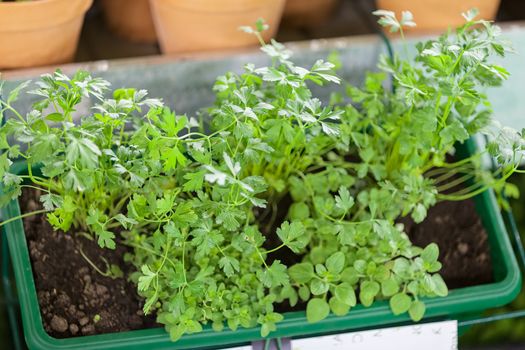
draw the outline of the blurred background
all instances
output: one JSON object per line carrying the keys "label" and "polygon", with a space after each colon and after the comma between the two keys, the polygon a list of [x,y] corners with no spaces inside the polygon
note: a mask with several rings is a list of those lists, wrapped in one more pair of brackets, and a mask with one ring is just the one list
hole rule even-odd
{"label": "blurred background", "polygon": [[[50,69],[34,67],[54,67],[68,62],[77,63],[121,59],[117,65],[129,66],[128,74],[137,66],[159,62],[171,62],[194,57],[206,58],[256,50],[257,42],[236,30],[238,23],[249,25],[262,15],[271,26],[267,34],[282,42],[305,42],[293,45],[311,46],[310,40],[357,36],[352,43],[370,40],[379,33],[372,11],[378,8],[386,8],[399,11],[409,9],[413,12],[418,27],[410,32],[410,36],[431,35],[462,22],[459,12],[471,7],[478,7],[484,18],[493,19],[505,28],[525,28],[525,1],[519,0],[331,0],[201,0],[197,1],[171,0],[63,0],[44,1],[56,4],[48,8],[36,1],[27,1],[35,5],[34,11],[29,4],[23,11],[13,8],[14,1],[0,1],[0,70],[7,79],[16,80]],[[461,348],[478,349],[525,349],[525,319],[514,319],[473,327],[460,338]],[[13,347],[13,338],[10,330],[5,306],[12,302],[2,289],[0,296],[0,340],[1,348],[9,349]],[[523,199],[511,202],[520,233],[525,233],[525,203]],[[525,309],[525,291],[508,307],[491,312],[495,314],[513,310]],[[511,179],[525,195],[525,177]],[[522,76],[525,65],[516,64],[508,69]],[[523,114],[523,105],[518,105],[514,110],[515,115]],[[525,29],[513,35],[525,40]],[[226,25],[226,13],[230,14],[233,25]],[[514,62],[525,62],[520,55]]]}
{"label": "blurred background", "polygon": [[226,52],[233,49],[252,47],[258,43],[236,30],[238,23],[251,24],[255,18],[263,17],[271,25],[268,34],[273,34],[277,40],[283,42],[363,35],[377,33],[378,28],[371,12],[379,7],[400,11],[408,8],[413,12],[418,24],[413,33],[436,33],[449,26],[461,23],[462,19],[459,13],[471,7],[478,7],[483,18],[495,20],[502,23],[525,20],[525,2],[521,0],[421,0],[290,0],[238,0],[216,1],[211,0],[191,2],[183,0],[53,0],[54,6],[42,6],[43,0],[24,1],[24,7],[19,10],[10,5],[21,3],[13,0],[0,0],[0,71],[37,66],[45,66],[73,61],[80,62],[158,55],[164,53],[173,56],[199,52]]}

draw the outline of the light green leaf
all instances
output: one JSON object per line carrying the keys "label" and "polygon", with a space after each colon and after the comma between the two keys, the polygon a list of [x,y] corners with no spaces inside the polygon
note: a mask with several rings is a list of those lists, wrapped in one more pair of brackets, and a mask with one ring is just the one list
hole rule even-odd
{"label": "light green leaf", "polygon": [[259,278],[264,285],[269,288],[274,287],[281,285],[285,285],[289,283],[289,279],[286,266],[282,264],[279,260],[275,260],[270,267],[259,274]]}
{"label": "light green leaf", "polygon": [[297,203],[293,203],[290,207],[289,212],[289,216],[291,220],[304,220],[310,217],[310,211],[308,205],[303,202],[299,202]]}
{"label": "light green leaf", "polygon": [[442,277],[438,274],[434,274],[433,276],[432,274],[432,282],[433,280],[435,286],[434,289],[435,294],[439,296],[444,297],[448,295],[448,289]]}
{"label": "light green leaf", "polygon": [[381,291],[384,296],[387,297],[391,296],[395,294],[399,291],[399,286],[397,282],[391,277],[381,283]]}
{"label": "light green leaf", "polygon": [[91,169],[97,167],[98,163],[98,159],[101,154],[101,152],[97,145],[94,142],[87,138],[79,138],[69,135],[69,144],[66,149],[66,159],[69,164],[78,164],[85,168]]}
{"label": "light green leaf", "polygon": [[403,293],[398,293],[393,296],[390,300],[390,305],[391,309],[395,316],[404,313],[408,311],[411,305],[412,301],[410,297],[407,294]]}
{"label": "light green leaf", "polygon": [[288,270],[288,272],[291,278],[297,283],[307,283],[315,276],[313,268],[313,265],[310,263],[301,263],[291,266]]}
{"label": "light green leaf", "polygon": [[326,260],[326,261],[325,265],[329,272],[333,274],[337,274],[341,273],[344,267],[345,263],[345,257],[343,253],[341,252],[337,252],[333,254]]}
{"label": "light green leaf", "polygon": [[169,329],[169,333],[171,341],[174,342],[175,342],[181,338],[184,334],[186,330],[184,326],[179,324],[180,325],[174,326],[173,326]]}
{"label": "light green leaf", "polygon": [[310,284],[310,289],[312,294],[315,295],[321,295],[325,294],[328,290],[329,288],[329,284],[319,279],[313,279]]}
{"label": "light green leaf", "polygon": [[431,264],[437,261],[439,254],[439,249],[437,245],[438,244],[432,243],[428,245],[424,248],[424,249],[420,255],[424,262]]}
{"label": "light green leaf", "polygon": [[298,291],[298,294],[301,300],[303,301],[307,301],[310,297],[310,291],[309,287],[305,286],[301,286]]}
{"label": "light green leaf", "polygon": [[139,277],[138,282],[138,290],[142,292],[148,290],[151,284],[151,283],[156,276],[156,273],[152,272],[149,267],[148,265],[143,265],[141,268],[142,276]]}
{"label": "light green leaf", "polygon": [[348,212],[354,205],[354,199],[350,194],[347,188],[342,186],[339,189],[338,195],[335,197],[336,205],[339,208],[345,212]]}
{"label": "light green leaf", "polygon": [[295,221],[290,224],[287,220],[277,230],[277,234],[281,241],[293,251],[293,252],[298,253],[301,249],[305,247],[308,242],[308,237],[306,236],[305,227],[301,222]]}
{"label": "light green leaf", "polygon": [[309,301],[307,305],[306,312],[307,322],[314,323],[320,321],[324,319],[328,316],[330,312],[330,308],[327,302],[323,299],[318,298],[314,298]]}
{"label": "light green leaf", "polygon": [[97,238],[98,245],[102,248],[106,248],[113,249],[117,248],[114,240],[115,236],[112,232],[105,230],[96,231],[96,232],[98,239]]}
{"label": "light green leaf", "polygon": [[380,286],[377,282],[373,281],[365,281],[361,283],[360,293],[359,294],[359,298],[362,304],[366,307],[371,306],[374,300],[374,299],[379,292],[380,290]]}
{"label": "light green leaf", "polygon": [[223,270],[227,277],[231,277],[236,274],[235,273],[240,271],[239,261],[233,257],[229,256],[223,256],[219,261],[219,265]]}
{"label": "light green leaf", "polygon": [[335,296],[342,302],[350,306],[355,306],[356,304],[356,295],[354,290],[350,284],[343,282],[335,287]]}
{"label": "light green leaf", "polygon": [[197,191],[202,189],[205,175],[206,175],[206,171],[202,170],[200,171],[195,172],[191,173],[188,173],[184,175],[184,179],[189,180],[184,184],[183,189],[185,191]]}
{"label": "light green leaf", "polygon": [[418,300],[413,300],[408,311],[410,316],[412,320],[416,322],[421,320],[425,314],[426,308],[425,304],[422,301]]}
{"label": "light green leaf", "polygon": [[329,305],[331,310],[334,314],[338,316],[342,316],[346,315],[349,311],[351,307],[347,304],[343,302],[336,297],[332,297],[329,301]]}

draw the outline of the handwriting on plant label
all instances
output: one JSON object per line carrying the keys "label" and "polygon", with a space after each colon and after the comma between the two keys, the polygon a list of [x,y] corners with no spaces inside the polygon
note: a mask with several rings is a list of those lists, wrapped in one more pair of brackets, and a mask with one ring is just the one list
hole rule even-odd
{"label": "handwriting on plant label", "polygon": [[379,350],[397,348],[407,350],[419,350],[423,349],[442,350],[457,350],[458,344],[457,321],[445,321],[432,323],[379,329],[326,336],[293,340],[292,345],[292,350],[341,350],[345,349],[360,350]]}

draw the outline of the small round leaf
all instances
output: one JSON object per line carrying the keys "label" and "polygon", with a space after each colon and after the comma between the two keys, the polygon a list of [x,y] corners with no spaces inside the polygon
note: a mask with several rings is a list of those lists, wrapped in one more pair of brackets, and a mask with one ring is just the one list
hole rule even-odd
{"label": "small round leaf", "polygon": [[438,274],[434,274],[433,276],[432,274],[432,280],[434,284],[434,290],[433,290],[436,295],[439,296],[443,297],[448,295],[448,289],[442,277]]}
{"label": "small round leaf", "polygon": [[303,301],[307,301],[310,297],[310,289],[306,286],[301,286],[298,291],[298,294],[301,300]]}
{"label": "small round leaf", "polygon": [[342,316],[346,315],[349,311],[350,310],[350,306],[336,297],[332,297],[329,301],[329,305],[331,310],[334,314],[338,316]]}
{"label": "small round leaf", "polygon": [[327,259],[325,264],[328,271],[334,274],[339,274],[343,270],[345,262],[345,257],[343,253],[341,252],[337,252],[333,254]]}
{"label": "small round leaf", "polygon": [[382,294],[386,297],[389,297],[395,294],[399,291],[399,286],[397,282],[391,277],[391,278],[386,280],[381,283],[381,290]]}
{"label": "small round leaf", "polygon": [[421,255],[420,255],[424,262],[431,264],[437,261],[439,254],[439,249],[437,245],[438,244],[432,243],[428,245],[427,245],[421,253]]}
{"label": "small round leaf", "polygon": [[411,305],[412,300],[411,299],[406,293],[398,293],[393,296],[390,300],[390,305],[392,312],[396,315],[398,315],[408,311]]}
{"label": "small round leaf", "polygon": [[293,280],[298,283],[306,283],[310,281],[314,275],[314,271],[313,267],[311,263],[301,263],[291,266],[288,270],[288,272],[292,280]]}
{"label": "small round leaf", "polygon": [[311,323],[320,321],[327,317],[330,311],[330,308],[327,302],[323,299],[318,298],[314,298],[309,301],[307,305],[306,312],[307,321]]}
{"label": "small round leaf", "polygon": [[329,288],[329,284],[323,281],[318,279],[315,279],[311,281],[310,286],[310,290],[313,295],[321,295],[327,292]]}
{"label": "small round leaf", "polygon": [[423,317],[426,310],[425,304],[422,302],[418,300],[414,300],[411,304],[409,310],[409,314],[412,320],[416,322],[421,320]]}
{"label": "small round leaf", "polygon": [[336,286],[335,291],[335,295],[339,300],[347,305],[351,306],[355,306],[356,304],[356,297],[355,292],[351,285],[347,283],[344,282]]}

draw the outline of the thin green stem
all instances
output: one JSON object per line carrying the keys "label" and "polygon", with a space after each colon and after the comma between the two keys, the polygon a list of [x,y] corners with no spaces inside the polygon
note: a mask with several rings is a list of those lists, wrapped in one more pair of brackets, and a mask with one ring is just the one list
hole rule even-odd
{"label": "thin green stem", "polygon": [[286,246],[283,242],[282,244],[270,250],[265,251],[266,254],[272,253]]}
{"label": "thin green stem", "polygon": [[83,252],[82,245],[79,245],[79,252],[81,255],[90,266],[97,272],[101,275],[106,277],[110,277],[111,275],[111,274],[108,269],[106,272],[105,272],[99,269],[93,261],[87,257],[87,255]]}
{"label": "thin green stem", "polygon": [[437,186],[438,192],[446,191],[447,190],[455,187],[465,182],[474,177],[475,177],[475,174],[470,173],[472,174],[466,174],[453,180],[453,181],[448,182],[443,185],[439,185],[437,182]]}
{"label": "thin green stem", "polygon": [[19,112],[17,111],[10,105],[1,100],[0,101],[0,105],[4,105],[7,109],[14,113],[17,118],[25,124],[27,125],[27,121],[23,118]]}
{"label": "thin green stem", "polygon": [[0,223],[0,227],[5,225],[11,222],[27,217],[44,213],[49,212],[49,210],[43,209],[42,210],[38,210],[31,212],[22,214],[15,217],[10,218]]}
{"label": "thin green stem", "polygon": [[433,179],[435,183],[442,183],[446,181],[452,177],[460,173],[471,173],[476,171],[476,169],[475,168],[463,167],[458,167],[460,168],[452,169],[444,169],[444,173],[443,171],[441,175],[434,177],[435,176],[439,174],[440,173],[434,172],[433,175],[428,173],[427,172],[426,176]]}
{"label": "thin green stem", "polygon": [[19,186],[25,188],[30,188],[41,191],[48,192],[50,192],[46,189],[35,186],[23,184]]}
{"label": "thin green stem", "polygon": [[478,182],[466,188],[456,192],[452,194],[438,194],[437,197],[440,200],[447,200],[460,201],[468,199],[480,194],[489,189],[495,187],[495,185],[505,182],[507,178],[511,176],[515,171],[517,166],[512,169],[508,171],[505,175],[493,183],[489,184],[485,184],[482,182]]}

